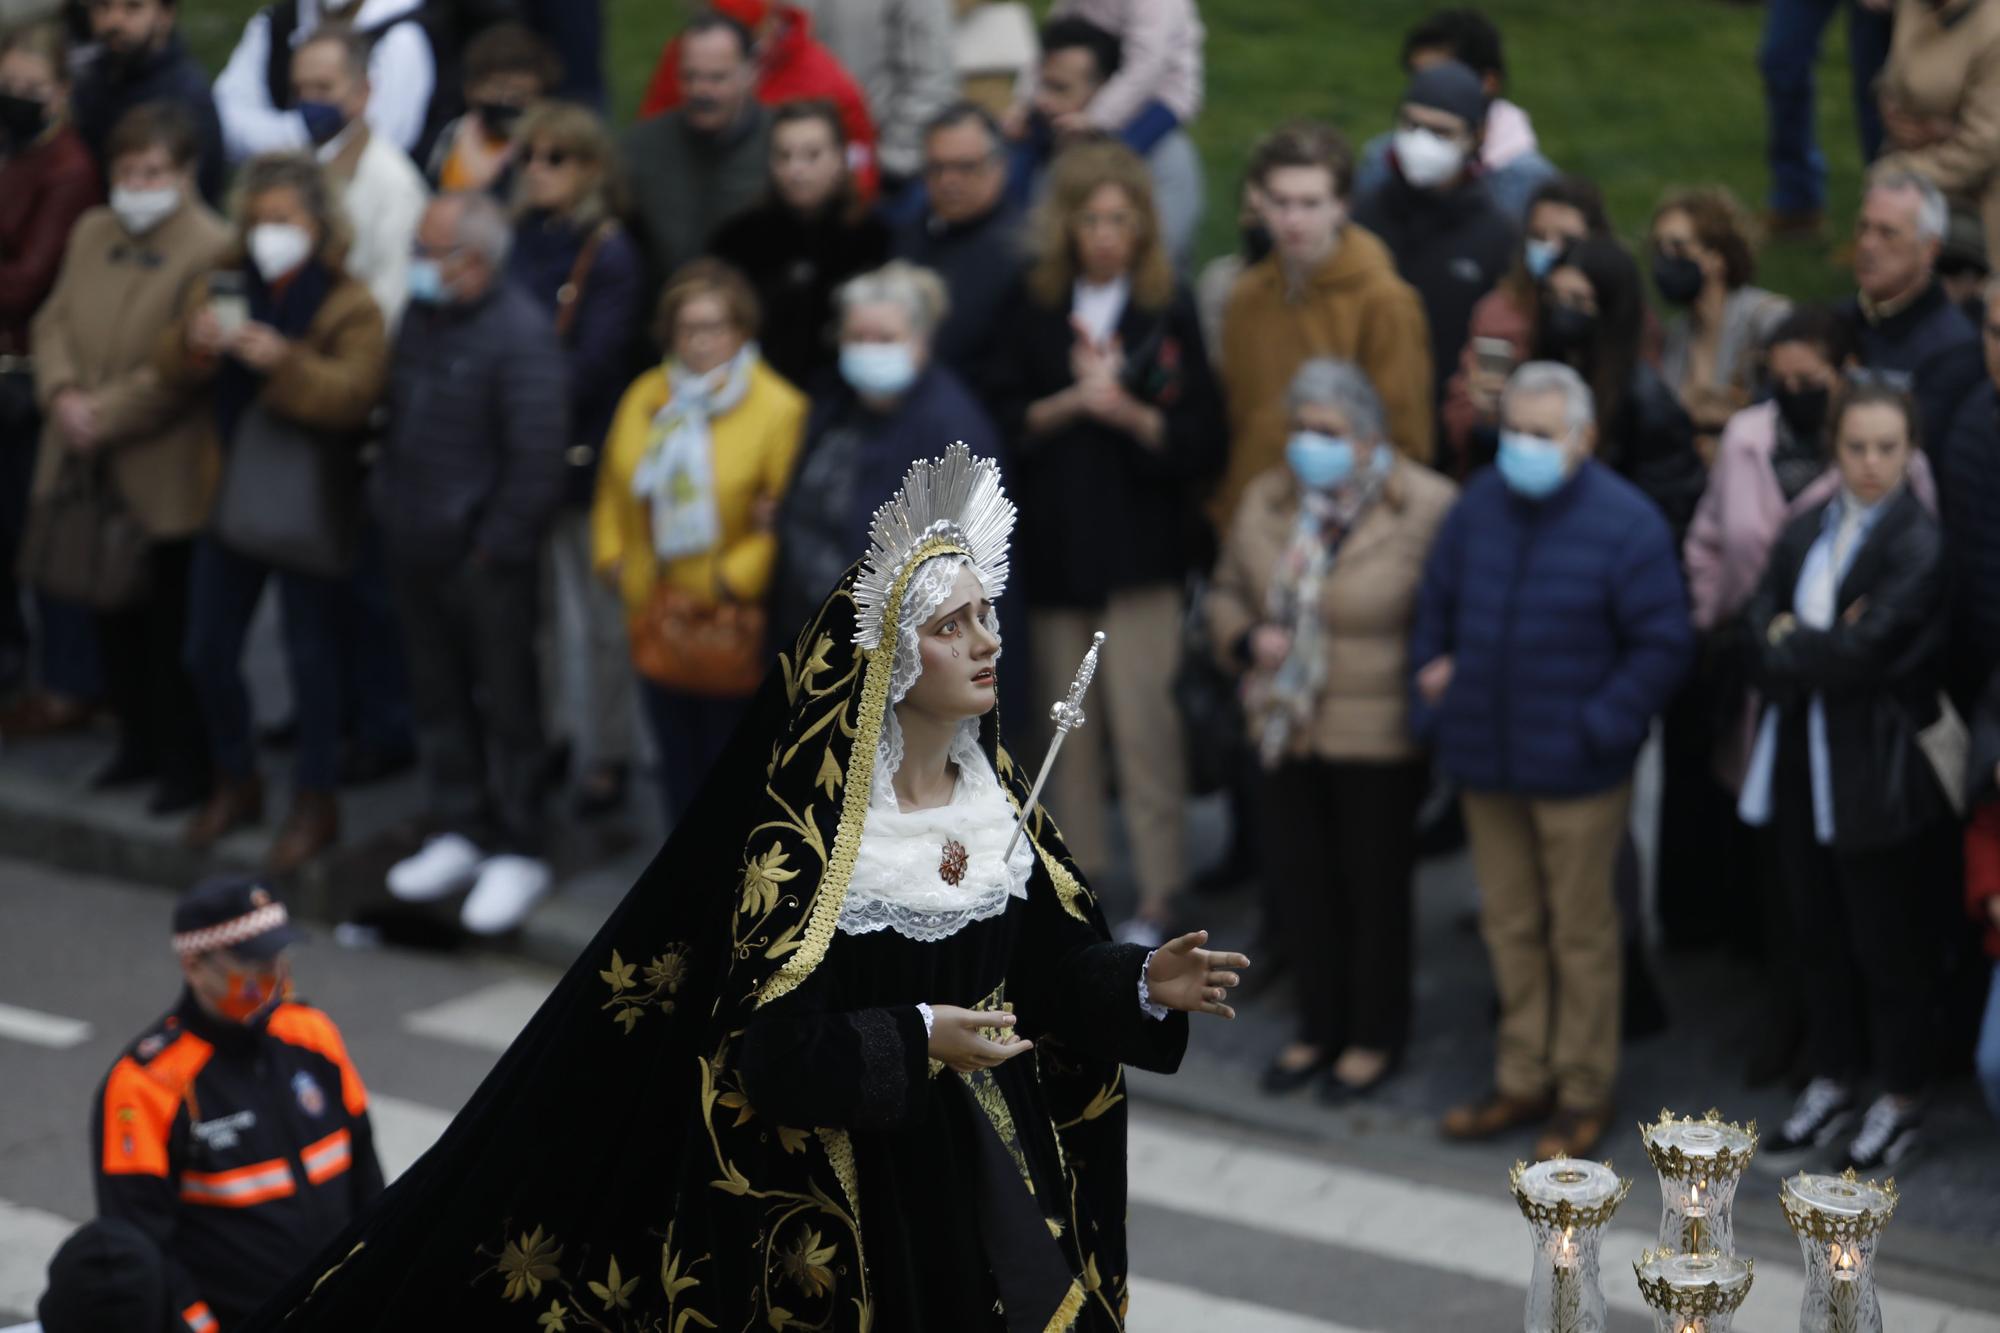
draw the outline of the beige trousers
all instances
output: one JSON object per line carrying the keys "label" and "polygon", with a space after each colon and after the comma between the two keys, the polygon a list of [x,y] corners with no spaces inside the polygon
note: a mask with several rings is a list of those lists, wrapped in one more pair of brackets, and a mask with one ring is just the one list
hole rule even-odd
{"label": "beige trousers", "polygon": [[1186,782],[1182,729],[1170,688],[1180,658],[1183,597],[1177,586],[1114,593],[1103,611],[1041,610],[1030,613],[1034,709],[1031,749],[1015,758],[1030,775],[1038,770],[1054,731],[1046,709],[1064,696],[1096,630],[1108,634],[1097,675],[1085,702],[1086,725],[1069,736],[1041,800],[1053,817],[1078,863],[1089,877],[1107,870],[1111,852],[1105,766],[1107,751],[1115,770],[1141,906],[1162,910],[1184,886],[1183,824]]}
{"label": "beige trousers", "polygon": [[1553,1089],[1561,1106],[1577,1110],[1602,1107],[1611,1101],[1619,1054],[1622,991],[1620,926],[1613,893],[1614,864],[1629,815],[1630,782],[1611,791],[1576,799],[1534,799],[1504,794],[1465,792],[1461,799],[1481,896],[1480,923],[1500,997],[1496,1082],[1503,1095],[1537,1098]]}

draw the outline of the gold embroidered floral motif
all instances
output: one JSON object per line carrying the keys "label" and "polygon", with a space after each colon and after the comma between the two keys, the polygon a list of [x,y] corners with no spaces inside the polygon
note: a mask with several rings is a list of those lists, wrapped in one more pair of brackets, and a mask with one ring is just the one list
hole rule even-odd
{"label": "gold embroidered floral motif", "polygon": [[506,1279],[504,1294],[507,1300],[517,1302],[525,1296],[539,1298],[543,1282],[558,1278],[562,1248],[554,1243],[554,1237],[545,1237],[538,1226],[532,1233],[524,1233],[517,1242],[508,1242],[499,1261],[499,1271]]}
{"label": "gold embroidered floral motif", "polygon": [[803,1227],[799,1236],[779,1254],[782,1273],[809,1299],[817,1299],[834,1289],[834,1277],[829,1266],[836,1252],[833,1246],[822,1244],[821,1232]]}
{"label": "gold embroidered floral motif", "polygon": [[677,943],[645,964],[643,988],[635,979],[638,964],[625,962],[614,948],[609,966],[598,974],[612,990],[612,997],[599,1007],[613,1011],[612,1018],[629,1036],[647,1008],[656,1008],[670,1018],[677,1010],[674,998],[689,975],[689,950],[685,944]]}

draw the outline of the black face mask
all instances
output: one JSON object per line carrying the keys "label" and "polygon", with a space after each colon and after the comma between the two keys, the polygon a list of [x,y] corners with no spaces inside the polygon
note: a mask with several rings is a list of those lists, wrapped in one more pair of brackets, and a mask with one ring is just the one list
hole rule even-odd
{"label": "black face mask", "polygon": [[1830,391],[1824,385],[1802,390],[1788,390],[1781,387],[1774,390],[1773,399],[1781,416],[1794,438],[1802,442],[1815,442],[1819,439],[1825,424],[1830,403]]}
{"label": "black face mask", "polygon": [[1546,301],[1540,319],[1540,346],[1550,355],[1561,358],[1587,347],[1595,335],[1597,328],[1597,316],[1566,306]]}
{"label": "black face mask", "polygon": [[497,138],[511,138],[513,130],[524,112],[524,108],[516,105],[486,102],[473,104],[473,109],[491,135]]}
{"label": "black face mask", "polygon": [[1662,298],[1673,305],[1684,306],[1692,303],[1701,292],[1704,278],[1698,263],[1692,258],[1655,252],[1651,265],[1653,280]]}
{"label": "black face mask", "polygon": [[1246,265],[1254,265],[1267,258],[1274,248],[1274,242],[1269,228],[1260,222],[1244,225],[1240,230],[1240,250]]}
{"label": "black face mask", "polygon": [[33,143],[48,126],[48,111],[45,103],[9,94],[0,94],[0,134],[10,143],[18,147]]}

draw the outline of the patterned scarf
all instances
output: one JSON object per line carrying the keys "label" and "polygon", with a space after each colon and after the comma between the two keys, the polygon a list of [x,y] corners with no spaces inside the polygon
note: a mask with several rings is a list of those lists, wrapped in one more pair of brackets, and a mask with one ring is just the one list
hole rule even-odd
{"label": "patterned scarf", "polygon": [[668,364],[670,398],[655,416],[648,451],[635,469],[632,485],[636,498],[650,502],[652,536],[657,557],[664,561],[708,552],[721,540],[721,525],[715,492],[711,421],[737,408],[748,394],[751,371],[759,357],[757,343],[747,343],[729,362],[704,376],[690,373],[676,361]]}
{"label": "patterned scarf", "polygon": [[1378,464],[1358,473],[1329,491],[1300,486],[1300,504],[1290,543],[1274,571],[1266,597],[1266,621],[1290,629],[1291,652],[1268,680],[1253,686],[1253,707],[1261,706],[1263,717],[1259,747],[1260,762],[1268,770],[1279,766],[1294,735],[1310,723],[1325,680],[1324,639],[1320,623],[1321,588],[1348,534],[1379,498],[1390,470]]}

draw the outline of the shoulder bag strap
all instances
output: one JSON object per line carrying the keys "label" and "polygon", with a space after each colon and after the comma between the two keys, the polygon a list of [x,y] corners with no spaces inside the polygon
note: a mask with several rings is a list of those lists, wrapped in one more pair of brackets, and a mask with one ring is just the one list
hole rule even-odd
{"label": "shoulder bag strap", "polygon": [[600,248],[617,226],[615,221],[608,219],[599,223],[583,245],[565,283],[558,289],[555,327],[560,339],[567,339],[574,324],[583,290]]}

